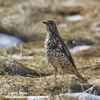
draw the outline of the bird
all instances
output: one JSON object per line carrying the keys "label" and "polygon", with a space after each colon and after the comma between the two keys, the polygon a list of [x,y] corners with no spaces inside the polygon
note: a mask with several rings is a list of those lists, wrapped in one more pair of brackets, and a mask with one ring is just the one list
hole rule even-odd
{"label": "bird", "polygon": [[71,74],[73,74],[79,78],[79,79],[85,83],[87,83],[87,80],[83,78],[83,77],[78,71],[75,64],[73,59],[67,47],[63,41],[60,35],[59,34],[57,27],[54,21],[50,20],[42,22],[44,23],[46,27],[47,35],[45,41],[44,47],[45,49],[45,55],[48,62],[49,63],[55,68],[55,72],[54,79],[56,76],[57,71],[58,73],[58,69],[62,70],[63,72],[63,79],[64,77],[64,73],[67,72]]}

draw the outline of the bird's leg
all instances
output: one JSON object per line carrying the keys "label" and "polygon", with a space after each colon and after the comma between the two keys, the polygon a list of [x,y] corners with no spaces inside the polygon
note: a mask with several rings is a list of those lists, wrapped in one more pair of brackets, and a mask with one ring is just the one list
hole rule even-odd
{"label": "bird's leg", "polygon": [[56,71],[54,77],[55,80],[56,76],[57,72],[58,72],[56,67],[54,67]]}
{"label": "bird's leg", "polygon": [[56,78],[56,73],[58,72],[55,72],[54,79]]}
{"label": "bird's leg", "polygon": [[63,69],[63,80],[64,78],[64,67]]}

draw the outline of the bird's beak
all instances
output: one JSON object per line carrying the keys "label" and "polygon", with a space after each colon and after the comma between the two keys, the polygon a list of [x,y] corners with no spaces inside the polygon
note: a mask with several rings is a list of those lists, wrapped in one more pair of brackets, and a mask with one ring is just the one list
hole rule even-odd
{"label": "bird's beak", "polygon": [[42,23],[47,24],[47,22],[44,22]]}

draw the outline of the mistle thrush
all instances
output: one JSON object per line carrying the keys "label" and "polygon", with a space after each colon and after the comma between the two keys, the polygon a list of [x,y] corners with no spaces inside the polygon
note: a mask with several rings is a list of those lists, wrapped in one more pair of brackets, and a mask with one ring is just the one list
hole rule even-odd
{"label": "mistle thrush", "polygon": [[78,71],[74,62],[69,51],[63,41],[58,32],[56,25],[54,21],[49,20],[45,22],[42,22],[46,25],[47,35],[45,42],[45,53],[47,61],[52,64],[52,65],[55,69],[56,70],[55,77],[56,77],[57,70],[58,68],[62,70],[63,72],[63,76],[64,74],[64,72],[68,72],[75,75],[84,82],[87,82],[87,80],[86,80],[82,77]]}

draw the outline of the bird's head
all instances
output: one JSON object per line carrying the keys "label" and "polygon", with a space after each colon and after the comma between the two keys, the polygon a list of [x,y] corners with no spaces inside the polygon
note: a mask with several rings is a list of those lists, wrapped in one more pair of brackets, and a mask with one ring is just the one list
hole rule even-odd
{"label": "bird's head", "polygon": [[43,22],[46,26],[46,30],[50,32],[55,32],[57,29],[56,25],[54,21],[49,20],[44,22]]}

